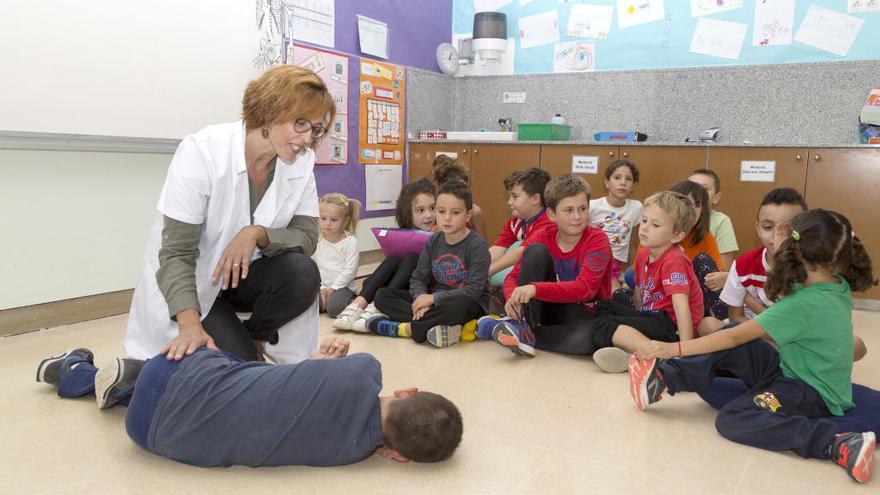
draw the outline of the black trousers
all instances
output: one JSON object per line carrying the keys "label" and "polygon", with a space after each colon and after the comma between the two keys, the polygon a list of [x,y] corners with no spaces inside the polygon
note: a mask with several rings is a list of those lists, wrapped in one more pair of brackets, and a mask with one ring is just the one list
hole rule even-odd
{"label": "black trousers", "polygon": [[377,309],[386,315],[391,320],[401,322],[411,322],[411,331],[413,340],[418,343],[424,343],[427,339],[427,333],[430,328],[439,325],[460,325],[484,315],[477,301],[462,297],[455,297],[449,298],[438,305],[434,305],[423,315],[422,319],[413,321],[412,304],[414,300],[408,290],[389,288],[383,288],[378,291],[374,303]]}
{"label": "black trousers", "polygon": [[[220,349],[228,351],[245,360],[252,361],[259,359],[254,341],[265,341],[275,345],[278,341],[278,329],[304,312],[314,303],[320,288],[320,274],[317,266],[313,260],[301,253],[288,252],[269,258],[263,257],[250,264],[248,278],[240,281],[238,288],[221,291],[207,316],[201,323]],[[235,312],[252,312],[251,318],[241,322]]]}
{"label": "black trousers", "polygon": [[716,418],[716,428],[721,435],[735,442],[772,451],[792,450],[803,457],[828,458],[827,448],[834,438],[836,427],[832,421],[825,419],[811,422],[809,418],[831,415],[825,403],[817,391],[803,381],[784,377],[780,372],[778,352],[767,342],[759,339],[729,350],[663,361],[659,368],[670,394],[685,391],[702,392],[708,388],[718,371],[727,371],[747,384],[749,390],[721,408]]}
{"label": "black trousers", "polygon": [[[583,345],[588,340],[590,329],[588,323],[594,319],[594,315],[581,303],[555,303],[533,300],[523,306],[523,316],[535,330],[536,348],[546,351],[585,355],[594,352]],[[553,259],[547,247],[542,244],[533,244],[527,247],[520,262],[517,285],[521,286],[536,282],[557,282]]]}
{"label": "black trousers", "polygon": [[369,302],[373,302],[379,289],[386,287],[398,289],[409,289],[409,284],[411,276],[417,265],[419,255],[414,254],[409,254],[402,258],[394,257],[386,257],[371,275],[364,280],[359,296],[363,297]]}

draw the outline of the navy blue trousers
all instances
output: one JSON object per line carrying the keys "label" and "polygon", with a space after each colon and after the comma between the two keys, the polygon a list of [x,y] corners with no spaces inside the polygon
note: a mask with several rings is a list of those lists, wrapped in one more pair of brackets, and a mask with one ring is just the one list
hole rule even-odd
{"label": "navy blue trousers", "polygon": [[[192,356],[185,356],[181,361],[169,360],[164,356],[160,355],[147,360],[138,377],[128,407],[125,419],[126,430],[131,439],[141,447],[148,450],[147,441],[149,430],[155,410],[166,388],[168,382],[183,361]],[[206,348],[202,347],[197,352]]]}
{"label": "navy blue trousers", "polygon": [[703,392],[711,385],[716,376],[716,371],[727,371],[744,382],[749,389],[722,407],[716,418],[716,428],[722,436],[735,442],[772,451],[791,450],[804,457],[829,458],[828,448],[836,432],[836,425],[829,419],[809,420],[831,414],[818,392],[803,381],[782,377],[778,352],[764,340],[756,340],[724,351],[663,361],[659,368],[669,392],[673,394],[686,391]]}

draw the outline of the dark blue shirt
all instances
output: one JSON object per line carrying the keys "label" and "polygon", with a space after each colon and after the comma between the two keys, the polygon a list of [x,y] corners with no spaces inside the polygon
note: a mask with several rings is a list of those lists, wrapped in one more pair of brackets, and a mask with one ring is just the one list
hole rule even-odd
{"label": "dark blue shirt", "polygon": [[171,378],[154,414],[147,441],[149,451],[181,462],[201,466],[223,466],[236,465],[259,466],[295,465],[328,466],[354,463],[371,455],[383,442],[378,394],[382,388],[381,365],[372,355],[358,354],[336,360],[308,360],[297,364],[283,365],[239,361],[218,351],[201,351],[186,359]]}

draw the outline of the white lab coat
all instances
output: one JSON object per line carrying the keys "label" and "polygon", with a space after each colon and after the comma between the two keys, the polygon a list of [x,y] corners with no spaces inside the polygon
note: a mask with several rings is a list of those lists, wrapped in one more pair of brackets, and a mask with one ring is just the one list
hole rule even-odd
{"label": "white lab coat", "polygon": [[[182,222],[203,225],[195,273],[198,296],[202,318],[206,317],[221,289],[222,280],[211,283],[211,275],[223,252],[233,237],[245,226],[250,225],[250,199],[244,147],[245,125],[240,121],[207,127],[183,139],[171,162],[157,207],[158,213],[147,243],[142,271],[133,298],[124,341],[127,356],[139,359],[152,358],[179,333],[177,323],[170,318],[168,306],[158,287],[156,276],[164,215]],[[270,228],[286,228],[294,215],[318,216],[317,191],[313,172],[315,156],[313,150],[305,150],[292,164],[278,160],[274,178],[254,212],[254,224]],[[265,354],[277,363],[299,362],[311,356],[317,348],[318,322],[318,298],[302,315],[280,327],[278,345],[265,345]],[[257,248],[252,260],[262,257]]]}

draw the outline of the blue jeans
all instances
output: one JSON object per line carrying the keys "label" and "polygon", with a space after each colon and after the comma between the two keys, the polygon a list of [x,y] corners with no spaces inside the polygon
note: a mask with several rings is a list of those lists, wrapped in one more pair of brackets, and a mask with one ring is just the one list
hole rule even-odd
{"label": "blue jeans", "polygon": [[148,450],[147,441],[149,430],[155,410],[166,388],[168,382],[185,358],[179,361],[169,360],[164,356],[160,356],[147,360],[137,379],[130,401],[125,420],[126,431],[132,440],[143,448]]}

